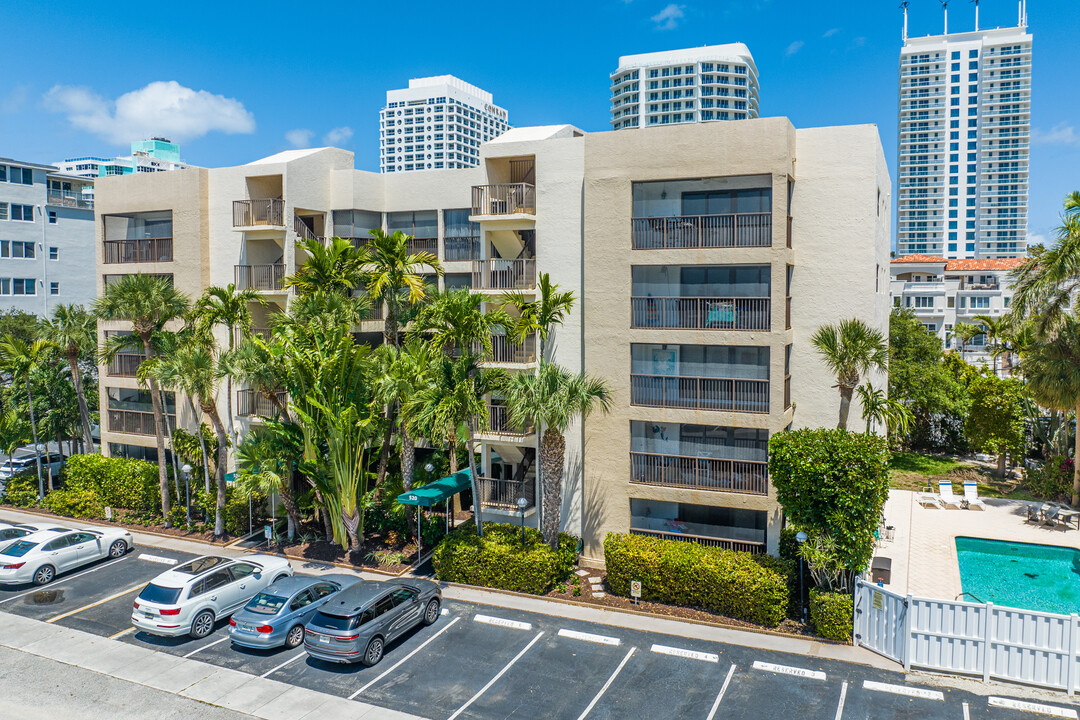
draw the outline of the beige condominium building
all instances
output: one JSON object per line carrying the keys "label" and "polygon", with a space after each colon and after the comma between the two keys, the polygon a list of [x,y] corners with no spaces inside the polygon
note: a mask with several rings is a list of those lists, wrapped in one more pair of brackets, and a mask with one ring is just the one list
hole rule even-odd
{"label": "beige condominium building", "polygon": [[[876,126],[856,126],[797,130],[784,118],[587,134],[568,125],[516,128],[483,145],[478,168],[389,175],[354,170],[352,153],[332,148],[284,152],[244,166],[100,180],[97,189],[99,282],[129,271],[167,274],[192,297],[211,283],[260,289],[270,305],[254,308],[256,331],[266,331],[269,311],[286,308],[290,298],[281,280],[305,260],[298,239],[336,235],[362,243],[373,227],[413,234],[413,247],[435,252],[444,265],[443,287],[467,287],[496,299],[508,289],[534,293],[541,272],[578,298],[573,311],[541,349],[535,338],[518,345],[496,335],[490,364],[514,372],[534,372],[541,352],[575,372],[583,370],[605,379],[613,391],[613,410],[568,428],[562,519],[566,530],[582,536],[586,558],[601,559],[605,534],[632,531],[756,551],[775,551],[782,518],[766,468],[768,436],[789,427],[834,426],[839,404],[834,381],[807,340],[820,325],[855,316],[887,332],[890,182]],[[512,429],[497,395],[489,401],[489,430],[481,434],[480,499],[491,518],[518,521],[517,498],[527,498],[527,523],[537,523],[537,428]],[[103,447],[110,454],[154,455],[149,400],[133,378],[138,355],[102,369]],[[232,400],[240,433],[271,408],[241,386]],[[379,309],[357,330],[365,341],[381,342]],[[168,399],[182,426],[195,426],[186,398]],[[122,325],[102,325],[101,333],[126,331]]]}

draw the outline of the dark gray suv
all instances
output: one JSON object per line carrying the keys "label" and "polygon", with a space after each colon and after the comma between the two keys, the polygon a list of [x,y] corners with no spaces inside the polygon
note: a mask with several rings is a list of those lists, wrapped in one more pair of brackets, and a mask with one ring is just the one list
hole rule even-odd
{"label": "dark gray suv", "polygon": [[431,625],[440,617],[441,591],[435,583],[420,579],[402,579],[383,582],[363,582],[344,589],[317,611],[305,628],[305,649],[311,657],[331,662],[346,663],[360,662],[367,666],[373,666],[382,659],[386,645],[417,625]]}

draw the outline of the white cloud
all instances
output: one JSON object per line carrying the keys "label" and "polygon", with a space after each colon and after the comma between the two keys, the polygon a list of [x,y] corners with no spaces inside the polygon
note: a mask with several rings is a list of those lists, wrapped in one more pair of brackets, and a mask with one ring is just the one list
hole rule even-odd
{"label": "white cloud", "polygon": [[17,83],[12,89],[0,102],[0,113],[7,114],[13,114],[19,112],[26,106],[29,95],[30,85],[21,83]]}
{"label": "white cloud", "polygon": [[1029,247],[1035,245],[1043,245],[1044,247],[1048,245],[1045,235],[1029,232],[1027,235],[1026,240]]}
{"label": "white cloud", "polygon": [[840,32],[840,28],[835,27],[826,31],[822,36],[824,38],[828,38],[833,36]]}
{"label": "white cloud", "polygon": [[1066,121],[1062,121],[1052,127],[1048,132],[1040,129],[1034,129],[1031,134],[1031,141],[1035,144],[1080,147],[1080,134],[1078,134],[1073,126]]}
{"label": "white cloud", "polygon": [[686,6],[672,3],[667,5],[657,14],[650,18],[656,25],[656,29],[661,30],[674,30],[678,25],[679,21],[685,17],[684,11]]}
{"label": "white cloud", "polygon": [[285,137],[288,143],[296,148],[305,148],[310,147],[312,138],[314,135],[314,131],[307,129],[294,129],[285,133]]}
{"label": "white cloud", "polygon": [[65,114],[73,127],[95,134],[113,143],[121,145],[152,136],[164,136],[177,141],[194,139],[215,131],[230,134],[255,132],[254,116],[238,100],[182,86],[177,81],[155,81],[143,88],[123,94],[114,101],[102,97],[87,87],[56,85],[44,97],[46,109]]}
{"label": "white cloud", "polygon": [[342,145],[352,138],[353,134],[353,130],[347,126],[330,129],[323,137],[323,145],[335,146]]}
{"label": "white cloud", "polygon": [[805,45],[804,41],[800,40],[796,40],[787,47],[785,51],[785,55],[790,56],[795,54]]}

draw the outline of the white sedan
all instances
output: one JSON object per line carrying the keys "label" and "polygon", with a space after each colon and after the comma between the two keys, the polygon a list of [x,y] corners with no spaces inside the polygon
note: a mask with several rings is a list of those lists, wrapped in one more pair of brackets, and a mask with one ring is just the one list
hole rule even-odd
{"label": "white sedan", "polygon": [[125,530],[112,528],[100,530],[92,529],[61,532],[49,530],[34,533],[15,540],[0,549],[0,585],[31,583],[44,586],[60,574],[107,557],[120,558],[135,546],[131,533]]}

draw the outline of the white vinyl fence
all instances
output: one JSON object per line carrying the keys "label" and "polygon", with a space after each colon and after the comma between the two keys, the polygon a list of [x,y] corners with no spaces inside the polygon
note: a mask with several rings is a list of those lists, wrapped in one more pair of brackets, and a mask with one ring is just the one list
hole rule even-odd
{"label": "white vinyl fence", "polygon": [[1080,620],[1077,614],[1063,615],[996,606],[992,604],[940,600],[906,596],[857,580],[854,601],[854,645],[865,647],[902,664],[905,670],[916,667],[946,672],[980,676],[986,681],[992,679],[1012,681],[1066,691],[1072,695],[1080,686]]}

